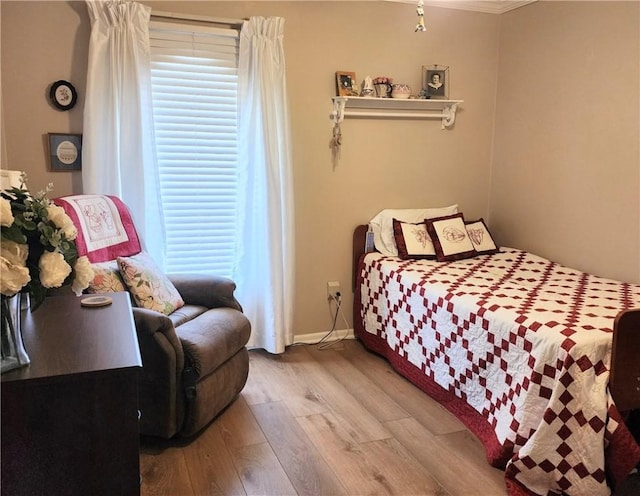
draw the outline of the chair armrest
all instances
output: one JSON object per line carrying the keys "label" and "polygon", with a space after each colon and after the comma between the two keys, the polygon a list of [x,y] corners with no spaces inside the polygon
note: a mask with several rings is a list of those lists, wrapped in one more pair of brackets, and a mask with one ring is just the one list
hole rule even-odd
{"label": "chair armrest", "polygon": [[[138,307],[133,307],[133,313],[134,321],[142,354],[144,359],[143,342],[152,342],[148,339],[151,338],[157,342],[161,342],[166,349],[164,353],[170,351],[172,361],[175,361],[175,367],[177,372],[181,372],[184,366],[184,353],[182,344],[175,330],[173,323],[170,318],[163,314],[156,311]],[[145,365],[143,359],[143,366]]]}
{"label": "chair armrest", "polygon": [[234,296],[236,285],[232,280],[224,277],[200,274],[176,274],[168,276],[179,292],[186,304],[203,306],[209,308],[227,307],[242,311],[242,307]]}
{"label": "chair armrest", "polygon": [[184,416],[182,377],[184,366],[184,350],[170,318],[158,312],[134,306],[133,313],[143,365],[139,378],[139,408],[142,412],[140,427],[140,434],[169,438],[175,435],[181,428]]}
{"label": "chair armrest", "polygon": [[147,335],[152,335],[157,332],[164,334],[171,333],[175,333],[172,321],[165,315],[159,312],[139,307],[132,307],[136,329],[139,334],[143,333]]}

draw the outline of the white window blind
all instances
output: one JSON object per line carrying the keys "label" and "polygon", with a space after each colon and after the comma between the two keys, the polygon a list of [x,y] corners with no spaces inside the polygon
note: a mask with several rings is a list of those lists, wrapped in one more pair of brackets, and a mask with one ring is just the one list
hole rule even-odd
{"label": "white window blind", "polygon": [[172,22],[152,21],[150,26],[152,91],[157,156],[166,235],[165,271],[169,273],[186,272],[213,273],[230,277],[232,268],[237,204],[237,97],[238,31],[231,29],[185,25]]}

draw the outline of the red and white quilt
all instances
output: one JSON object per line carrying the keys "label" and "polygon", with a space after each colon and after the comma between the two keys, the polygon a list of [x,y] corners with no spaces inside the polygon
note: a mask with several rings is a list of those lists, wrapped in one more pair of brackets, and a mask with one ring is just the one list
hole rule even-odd
{"label": "red and white quilt", "polygon": [[386,356],[399,371],[454,412],[484,443],[490,463],[505,468],[509,494],[609,495],[611,491],[608,483],[625,477],[640,460],[640,449],[621,421],[608,390],[613,320],[619,311],[640,306],[640,286],[605,279],[570,269],[523,251],[503,248],[501,253],[452,262],[402,259],[371,253],[361,259],[356,290],[356,334],[366,346]]}

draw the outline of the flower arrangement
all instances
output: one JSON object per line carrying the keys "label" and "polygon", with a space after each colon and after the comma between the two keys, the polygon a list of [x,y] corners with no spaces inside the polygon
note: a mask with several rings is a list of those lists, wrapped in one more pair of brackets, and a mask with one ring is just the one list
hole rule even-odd
{"label": "flower arrangement", "polygon": [[9,298],[20,292],[29,294],[32,312],[36,310],[44,300],[48,289],[61,287],[69,284],[78,297],[88,286],[94,275],[91,265],[86,256],[79,257],[75,241],[77,231],[71,220],[62,208],[51,203],[46,196],[53,188],[50,183],[45,191],[32,196],[24,186],[25,178],[23,174],[21,187],[4,190],[0,193],[0,292],[2,299]]}
{"label": "flower arrangement", "polygon": [[387,84],[389,85],[393,83],[393,78],[385,77],[378,76],[373,79],[373,84]]}

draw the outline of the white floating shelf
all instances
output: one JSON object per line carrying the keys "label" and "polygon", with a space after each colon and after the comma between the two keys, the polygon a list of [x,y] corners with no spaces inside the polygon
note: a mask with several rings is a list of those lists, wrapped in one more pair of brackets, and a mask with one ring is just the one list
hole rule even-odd
{"label": "white floating shelf", "polygon": [[405,99],[362,97],[333,97],[333,111],[330,118],[336,123],[340,123],[346,117],[375,117],[405,119],[441,119],[443,129],[450,127],[454,124],[458,105],[464,102],[461,100],[419,99]]}

